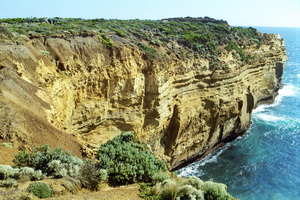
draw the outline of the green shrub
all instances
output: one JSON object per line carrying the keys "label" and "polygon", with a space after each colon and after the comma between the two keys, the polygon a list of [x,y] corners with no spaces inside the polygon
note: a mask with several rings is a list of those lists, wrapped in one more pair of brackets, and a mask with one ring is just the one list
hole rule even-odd
{"label": "green shrub", "polygon": [[95,164],[89,163],[87,163],[83,165],[80,172],[80,180],[82,184],[82,186],[91,190],[97,190],[99,182],[100,182],[99,177],[99,170]]}
{"label": "green shrub", "polygon": [[51,172],[52,170],[52,175],[58,178],[64,177],[67,176],[68,171],[67,170],[64,165],[65,164],[62,164],[60,160],[53,160],[47,164],[47,168],[48,167]]}
{"label": "green shrub", "polygon": [[23,167],[19,169],[18,178],[18,179],[25,180],[40,180],[45,178],[41,170],[34,170],[33,168],[27,167]]}
{"label": "green shrub", "polygon": [[102,33],[103,34],[99,34],[98,37],[99,39],[106,47],[111,48],[112,48],[113,44],[113,40],[109,37],[106,35]]}
{"label": "green shrub", "polygon": [[226,50],[230,52],[230,51],[234,50],[239,54],[243,53],[242,52],[242,51],[235,42],[230,41],[226,47],[225,48]]}
{"label": "green shrub", "polygon": [[34,182],[36,183],[31,183],[28,188],[27,191],[34,194],[36,196],[40,198],[48,198],[52,196],[52,191],[50,187],[45,183],[41,182]]}
{"label": "green shrub", "polygon": [[6,179],[14,177],[19,171],[19,169],[13,168],[11,166],[7,165],[0,165],[0,180],[6,180]]}
{"label": "green shrub", "polygon": [[195,188],[199,190],[203,186],[204,182],[200,179],[196,177],[192,176],[190,177],[188,177],[189,184]]}
{"label": "green shrub", "polygon": [[0,146],[2,146],[12,149],[13,148],[13,144],[11,143],[3,142],[5,143],[0,144]]}
{"label": "green shrub", "polygon": [[161,199],[163,200],[176,199],[180,199],[180,196],[184,196],[183,191],[182,193],[181,188],[189,183],[188,179],[184,178],[178,177],[176,175],[169,179],[165,180],[165,181],[158,183],[153,187],[153,194],[160,196]]}
{"label": "green shrub", "polygon": [[216,183],[211,181],[207,181],[202,185],[201,189],[204,193],[205,200],[233,200],[234,198],[227,192],[227,188],[226,185],[220,183]]}
{"label": "green shrub", "polygon": [[75,177],[78,176],[79,169],[83,162],[82,160],[72,155],[71,153],[64,151],[60,148],[51,149],[48,145],[43,145],[45,146],[41,146],[35,147],[31,152],[22,151],[15,155],[15,159],[13,161],[16,166],[21,167],[32,167],[36,170],[40,170],[48,175],[60,176],[61,175],[67,175]]}
{"label": "green shrub", "polygon": [[178,199],[183,200],[204,200],[204,195],[203,191],[199,190],[194,187],[190,185],[185,185],[178,188],[178,192],[176,200]]}
{"label": "green shrub", "polygon": [[153,189],[153,184],[151,183],[141,183],[140,186],[139,191],[139,195],[142,199],[147,200],[161,200],[160,196],[156,193],[155,192]]}
{"label": "green shrub", "polygon": [[7,165],[0,165],[0,180],[5,180],[11,178],[18,180],[40,180],[44,178],[44,176],[41,171],[42,170],[35,170],[32,168],[27,167],[17,168],[12,168],[11,166]]}
{"label": "green shrub", "polygon": [[169,179],[157,184],[153,187],[151,192],[148,191],[147,196],[159,196],[160,199],[165,200],[205,200],[234,200],[234,198],[228,193],[226,189],[226,185],[218,183],[215,183],[210,181],[204,182],[198,178],[194,177],[184,178],[178,177],[174,177],[171,179]]}
{"label": "green shrub", "polygon": [[[79,193],[77,192],[82,189],[82,184],[80,180],[79,179],[68,176],[61,179],[61,180],[64,188],[69,192],[73,194]],[[59,192],[60,194],[60,192],[56,190],[56,191],[53,191],[53,194],[54,196],[55,194],[54,192]]]}
{"label": "green shrub", "polygon": [[48,57],[50,57],[50,53],[49,52],[44,50],[40,50],[40,52],[43,56]]}
{"label": "green shrub", "polygon": [[17,187],[18,185],[17,181],[16,180],[12,178],[9,178],[3,181],[2,182],[1,186],[9,188],[10,187]]}
{"label": "green shrub", "polygon": [[105,144],[101,145],[96,156],[99,161],[99,167],[107,170],[110,180],[117,183],[125,184],[137,182],[152,182],[154,174],[160,171],[166,171],[167,169],[165,163],[154,156],[152,152],[148,149],[146,145],[142,143],[137,140],[134,134],[130,133],[122,133],[122,134],[109,141]]}
{"label": "green shrub", "polygon": [[48,167],[51,172],[52,170],[52,175],[58,178],[64,177],[68,175],[69,176],[76,178],[79,177],[80,173],[80,169],[82,164],[81,162],[77,163],[63,163],[59,160],[53,160],[47,164],[47,168]]}
{"label": "green shrub", "polygon": [[93,190],[97,190],[98,188],[99,183],[107,181],[108,177],[108,175],[107,170],[103,169],[99,169],[96,164],[90,163],[85,163],[82,167],[80,171],[80,176],[79,178],[82,184],[82,186],[88,189]]}
{"label": "green shrub", "polygon": [[191,31],[192,32],[189,32],[185,34],[180,38],[184,39],[182,40],[188,44],[196,42],[199,43],[205,43],[207,42],[211,39],[211,35],[209,34],[197,34]]}
{"label": "green shrub", "polygon": [[162,182],[168,179],[170,179],[170,176],[167,172],[163,171],[159,171],[155,173],[154,173],[152,177],[152,181],[154,184],[157,183]]}
{"label": "green shrub", "polygon": [[179,193],[179,187],[176,181],[172,179],[170,179],[161,183],[156,189],[162,200],[175,200]]}
{"label": "green shrub", "polygon": [[124,31],[121,30],[116,28],[112,28],[113,32],[114,30],[118,36],[124,37],[126,35]]}
{"label": "green shrub", "polygon": [[155,59],[159,58],[162,56],[155,50],[157,49],[155,49],[150,46],[145,45],[147,44],[142,43],[138,43],[139,48],[143,51],[148,58],[152,60]]}
{"label": "green shrub", "polygon": [[241,59],[246,61],[251,58],[249,56],[249,55],[246,56],[243,52],[241,48],[234,42],[230,41],[226,47],[225,48],[226,50],[230,52],[230,51],[235,50],[238,55],[239,55]]}
{"label": "green shrub", "polygon": [[3,36],[7,37],[8,38],[14,37],[13,36],[11,32],[8,28],[4,26],[0,26],[0,37]]}
{"label": "green shrub", "polygon": [[108,173],[106,169],[100,169],[99,172],[99,178],[100,182],[104,182],[108,181]]}

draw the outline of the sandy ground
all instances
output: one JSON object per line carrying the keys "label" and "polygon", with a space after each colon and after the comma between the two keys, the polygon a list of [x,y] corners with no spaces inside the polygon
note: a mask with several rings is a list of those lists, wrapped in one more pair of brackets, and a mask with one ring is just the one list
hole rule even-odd
{"label": "sandy ground", "polygon": [[[128,185],[130,186],[114,187],[116,188],[108,187],[108,186],[98,191],[92,192],[88,190],[82,190],[76,194],[75,195],[69,194],[61,196],[56,197],[46,198],[44,199],[55,200],[143,200],[138,196],[139,192],[139,186],[137,185]],[[21,190],[14,188],[0,188],[0,200],[6,200],[25,199],[38,200],[39,198],[31,194],[29,198],[25,198],[23,197],[28,197],[28,193],[25,192],[25,190]]]}
{"label": "sandy ground", "polygon": [[3,146],[1,140],[0,141],[0,166],[1,164],[4,165],[13,165],[14,154],[18,153],[19,150],[16,148],[10,148]]}
{"label": "sandy ground", "polygon": [[108,187],[96,192],[92,192],[85,190],[82,191],[75,195],[67,195],[59,197],[48,198],[48,199],[55,200],[140,200],[142,199],[138,196],[139,192],[139,186],[137,185],[129,185],[131,186],[126,186],[114,188]]}

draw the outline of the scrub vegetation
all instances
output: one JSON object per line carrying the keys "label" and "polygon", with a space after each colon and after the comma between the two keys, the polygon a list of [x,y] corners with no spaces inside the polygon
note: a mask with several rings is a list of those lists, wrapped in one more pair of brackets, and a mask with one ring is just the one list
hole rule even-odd
{"label": "scrub vegetation", "polygon": [[[19,35],[24,35],[30,38],[43,37],[66,37],[81,36],[85,37],[92,36],[98,36],[99,40],[108,48],[112,48],[116,42],[122,42],[128,45],[136,45],[141,49],[150,60],[166,59],[168,54],[173,54],[180,58],[183,58],[192,53],[197,57],[204,57],[211,60],[218,61],[217,55],[221,54],[224,50],[232,52],[243,61],[247,61],[252,58],[243,52],[243,47],[247,45],[255,45],[259,47],[263,40],[268,40],[268,35],[260,33],[255,28],[230,27],[226,21],[213,19],[208,17],[202,18],[195,18],[187,17],[185,18],[174,18],[159,20],[119,20],[91,19],[89,20],[77,18],[28,18],[0,19],[0,34],[10,37],[19,37]],[[164,47],[166,51],[161,51],[160,47]]]}
{"label": "scrub vegetation", "polygon": [[102,183],[107,183],[111,185],[124,185],[134,183],[140,184],[140,196],[144,199],[175,200],[191,200],[195,199],[216,200],[231,200],[235,199],[226,191],[226,185],[208,181],[204,182],[196,177],[183,178],[169,172],[164,162],[155,156],[148,145],[142,142],[132,133],[123,132],[118,136],[101,145],[96,156],[97,160],[81,160],[70,153],[58,148],[52,149],[48,146],[39,146],[30,151],[21,151],[15,155],[14,166],[4,165],[0,165],[0,187],[4,187],[9,188],[13,187],[17,188],[19,182],[30,181],[39,181],[33,182],[28,186],[27,191],[40,198],[45,198],[53,196],[53,188],[42,180],[48,179],[60,179],[64,178],[75,184],[74,187],[85,188],[92,190],[98,190]]}

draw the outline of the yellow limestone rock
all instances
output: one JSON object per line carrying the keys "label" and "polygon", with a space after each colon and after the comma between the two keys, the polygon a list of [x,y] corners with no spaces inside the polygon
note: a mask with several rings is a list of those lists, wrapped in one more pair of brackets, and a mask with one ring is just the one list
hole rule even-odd
{"label": "yellow limestone rock", "polygon": [[[52,142],[65,146],[80,145],[85,154],[91,156],[100,145],[123,131],[131,131],[137,134],[139,138],[148,143],[157,154],[166,161],[171,169],[177,168],[186,163],[204,155],[218,146],[237,137],[245,132],[250,124],[251,112],[258,103],[268,100],[272,100],[279,88],[286,58],[285,50],[282,40],[274,36],[268,44],[262,44],[259,48],[255,46],[244,47],[243,51],[252,56],[251,62],[243,62],[235,57],[232,53],[224,51],[219,58],[222,62],[222,66],[214,71],[210,69],[211,61],[204,58],[189,57],[182,60],[172,56],[167,59],[154,61],[146,59],[138,47],[120,44],[110,48],[105,47],[96,36],[86,37],[75,36],[68,38],[36,38],[27,43],[17,44],[0,43],[0,47],[2,55],[0,62],[1,69],[1,119],[6,120],[1,130],[1,137],[13,138],[20,143],[26,143],[30,146],[49,141],[29,139],[34,133],[40,137],[48,136]],[[33,125],[22,129],[22,123]],[[61,139],[68,136],[68,140]]]}

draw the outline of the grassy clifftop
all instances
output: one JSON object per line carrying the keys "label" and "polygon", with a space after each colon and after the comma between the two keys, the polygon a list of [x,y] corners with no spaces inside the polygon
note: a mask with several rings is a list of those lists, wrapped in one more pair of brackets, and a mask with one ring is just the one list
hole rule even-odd
{"label": "grassy clifftop", "polygon": [[117,42],[129,45],[136,45],[145,52],[150,59],[157,59],[164,58],[168,55],[173,54],[180,58],[186,57],[186,55],[191,53],[197,57],[203,57],[213,60],[218,61],[218,55],[225,51],[230,51],[235,50],[236,56],[245,61],[251,59],[251,57],[243,53],[243,46],[255,45],[259,46],[265,41],[270,39],[268,35],[259,33],[256,29],[252,28],[230,27],[226,21],[209,18],[195,18],[188,17],[184,18],[173,18],[158,20],[117,20],[95,19],[85,20],[76,18],[30,18],[24,19],[20,18],[10,19],[0,19],[0,35],[4,36],[18,38],[21,34],[30,38],[43,37],[64,37],[81,36],[85,37],[97,35],[102,42],[109,48],[112,48]]}

